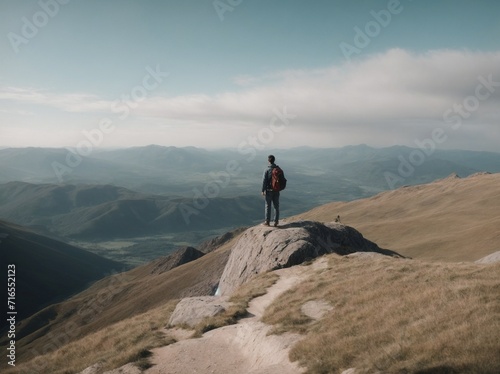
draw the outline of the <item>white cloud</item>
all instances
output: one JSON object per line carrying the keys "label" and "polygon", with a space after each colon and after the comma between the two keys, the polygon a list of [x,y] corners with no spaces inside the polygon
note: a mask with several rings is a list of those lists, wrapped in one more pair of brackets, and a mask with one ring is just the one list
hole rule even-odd
{"label": "white cloud", "polygon": [[[455,114],[459,105],[469,104],[470,110],[461,116],[461,126],[454,134],[455,144],[467,144],[467,134],[471,128],[480,135],[482,131],[489,137],[483,139],[483,146],[476,137],[477,149],[485,146],[491,149],[500,144],[498,100],[500,96],[500,52],[488,53],[451,50],[439,50],[417,55],[401,49],[395,49],[354,62],[313,70],[290,70],[263,77],[237,76],[233,81],[243,87],[239,91],[219,93],[215,95],[197,94],[168,97],[151,95],[142,101],[130,112],[143,129],[149,122],[153,128],[160,123],[176,126],[180,138],[196,125],[196,131],[208,134],[214,126],[227,130],[227,139],[237,139],[240,132],[254,132],[268,124],[274,109],[284,107],[297,116],[288,129],[287,142],[294,137],[289,134],[296,134],[294,145],[308,144],[314,146],[319,138],[334,145],[341,141],[382,145],[401,143],[412,144],[416,138],[428,136],[433,128],[440,126],[449,129],[452,124],[443,122],[443,115],[450,110]],[[57,94],[31,89],[4,88],[0,92],[0,99],[50,106],[69,112],[110,112],[113,102],[90,94]],[[481,93],[492,91],[487,99],[477,100],[477,107],[471,107],[482,79],[493,81],[492,87],[482,89]],[[224,145],[224,139],[218,139],[219,145]]]}
{"label": "white cloud", "polygon": [[[491,75],[496,82],[500,82],[500,53],[477,53],[453,51],[435,51],[422,55],[415,55],[403,50],[391,50],[386,53],[374,56],[360,62],[313,71],[296,71],[284,73],[280,82],[250,88],[241,92],[228,92],[212,96],[197,95],[169,98],[155,97],[140,104],[137,112],[175,119],[204,121],[214,119],[221,121],[248,120],[266,120],[272,108],[286,106],[299,115],[303,122],[311,126],[322,127],[326,124],[341,126],[356,123],[362,127],[365,122],[375,123],[413,119],[440,119],[448,107],[474,94],[480,76],[487,77]],[[478,113],[486,116],[495,114],[492,99],[481,103]],[[500,88],[493,96],[499,97]]]}
{"label": "white cloud", "polygon": [[84,112],[105,111],[110,109],[111,102],[101,99],[96,95],[81,93],[77,93],[61,94],[53,93],[43,90],[32,88],[4,87],[0,89],[0,100],[11,101],[21,103],[33,104],[52,107],[69,112]]}

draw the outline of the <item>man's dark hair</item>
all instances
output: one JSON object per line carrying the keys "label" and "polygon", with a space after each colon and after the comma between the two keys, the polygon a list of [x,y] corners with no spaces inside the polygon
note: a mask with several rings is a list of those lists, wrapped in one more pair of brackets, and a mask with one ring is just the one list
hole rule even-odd
{"label": "man's dark hair", "polygon": [[273,164],[274,164],[275,160],[275,156],[273,155],[269,155],[268,157],[268,161]]}

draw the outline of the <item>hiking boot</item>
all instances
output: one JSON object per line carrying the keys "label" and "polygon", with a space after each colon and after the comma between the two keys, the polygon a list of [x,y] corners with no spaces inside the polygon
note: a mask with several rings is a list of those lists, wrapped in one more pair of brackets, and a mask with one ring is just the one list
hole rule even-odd
{"label": "hiking boot", "polygon": [[274,223],[274,227],[277,227],[278,225],[278,221],[275,221]]}
{"label": "hiking boot", "polygon": [[265,222],[261,224],[265,226],[270,226],[269,221],[265,221]]}

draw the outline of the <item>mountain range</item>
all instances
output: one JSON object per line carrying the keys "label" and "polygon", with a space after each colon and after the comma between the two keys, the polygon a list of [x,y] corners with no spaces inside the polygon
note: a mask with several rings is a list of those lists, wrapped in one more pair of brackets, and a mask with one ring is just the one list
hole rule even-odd
{"label": "mountain range", "polygon": [[[222,186],[215,195],[219,197],[232,197],[259,193],[262,174],[267,165],[267,153],[274,153],[278,164],[284,169],[289,183],[286,191],[289,197],[300,200],[306,195],[308,200],[302,202],[296,213],[330,201],[344,201],[370,196],[381,191],[408,185],[427,183],[454,173],[464,176],[483,171],[500,172],[500,153],[454,150],[425,149],[396,146],[385,148],[375,148],[364,145],[350,146],[339,148],[314,148],[304,147],[280,150],[255,149],[253,154],[245,154],[233,149],[208,150],[192,147],[179,148],[152,145],[141,147],[112,150],[96,150],[87,156],[80,156],[76,150],[47,148],[9,148],[0,150],[0,183],[19,181],[37,184],[110,184],[145,193],[194,198],[193,188],[203,191],[210,182]],[[58,177],[58,168],[64,171]],[[393,182],[390,175],[397,177]]]}
{"label": "mountain range", "polygon": [[[80,245],[102,255],[132,264],[143,263],[172,250],[175,245],[198,245],[205,239],[235,228],[254,224],[262,219],[263,202],[260,194],[262,173],[265,168],[268,150],[257,150],[252,154],[243,154],[234,149],[208,150],[192,147],[179,148],[151,145],[143,147],[111,150],[95,150],[87,156],[80,156],[75,150],[40,148],[7,148],[0,151],[0,218],[33,229],[40,233]],[[291,216],[333,201],[349,201],[372,196],[380,192],[407,185],[427,183],[455,173],[463,177],[482,171],[500,172],[500,153],[423,149],[398,146],[386,148],[374,148],[364,145],[339,148],[323,149],[305,147],[273,151],[288,180],[288,185],[281,198],[281,217]],[[65,172],[59,180],[56,172],[57,168]]]}
{"label": "mountain range", "polygon": [[24,182],[10,182],[0,186],[0,217],[15,223],[40,230],[45,233],[65,238],[95,241],[119,238],[141,237],[183,232],[210,230],[244,225],[259,219],[262,211],[262,198],[257,196],[218,197],[202,200],[146,194],[132,191],[125,188],[108,185],[32,184]]}

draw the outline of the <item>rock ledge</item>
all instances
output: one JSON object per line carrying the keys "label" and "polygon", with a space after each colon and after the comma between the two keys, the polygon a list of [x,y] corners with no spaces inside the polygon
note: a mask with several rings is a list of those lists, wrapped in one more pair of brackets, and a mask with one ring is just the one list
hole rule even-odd
{"label": "rock ledge", "polygon": [[330,223],[324,224],[312,221],[298,221],[278,227],[256,226],[245,231],[233,248],[219,283],[219,294],[225,296],[229,295],[239,286],[260,273],[281,268],[294,266],[328,253],[334,253],[345,255],[356,252],[373,252],[396,255],[396,253],[381,249],[374,243],[366,239],[354,228],[337,223]]}

